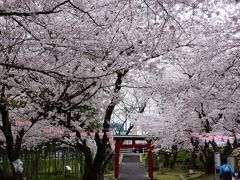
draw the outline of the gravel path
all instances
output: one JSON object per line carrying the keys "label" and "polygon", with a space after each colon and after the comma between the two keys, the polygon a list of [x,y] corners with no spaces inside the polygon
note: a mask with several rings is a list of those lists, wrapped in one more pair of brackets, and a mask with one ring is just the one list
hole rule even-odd
{"label": "gravel path", "polygon": [[123,161],[120,166],[120,171],[119,177],[120,175],[120,180],[147,180],[146,173],[144,166],[140,163],[139,158],[140,157],[134,156],[126,156],[126,154],[123,158]]}

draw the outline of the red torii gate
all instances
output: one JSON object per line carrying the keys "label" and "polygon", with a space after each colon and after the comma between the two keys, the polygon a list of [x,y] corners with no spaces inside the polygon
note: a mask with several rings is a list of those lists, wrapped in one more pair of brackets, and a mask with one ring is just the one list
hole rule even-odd
{"label": "red torii gate", "polygon": [[[148,156],[149,167],[148,172],[149,180],[153,180],[153,161],[152,154],[153,146],[151,140],[148,139],[148,136],[130,135],[126,135],[128,136],[115,136],[113,137],[115,141],[115,157],[114,174],[114,178],[117,180],[119,176],[119,161],[120,149],[123,148],[147,148]],[[148,143],[142,144],[136,144],[135,141],[137,140],[144,140]],[[124,144],[122,143],[126,140],[131,140],[131,144]]]}

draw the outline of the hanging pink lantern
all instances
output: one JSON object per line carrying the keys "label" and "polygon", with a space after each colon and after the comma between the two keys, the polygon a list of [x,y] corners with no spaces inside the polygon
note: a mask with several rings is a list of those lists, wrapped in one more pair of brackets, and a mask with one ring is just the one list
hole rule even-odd
{"label": "hanging pink lantern", "polygon": [[195,136],[193,132],[190,132],[190,136],[192,137],[196,137]]}
{"label": "hanging pink lantern", "polygon": [[57,129],[57,135],[61,137],[64,135],[64,130],[62,129]]}
{"label": "hanging pink lantern", "polygon": [[222,136],[222,138],[224,141],[228,141],[229,140],[229,136]]}
{"label": "hanging pink lantern", "polygon": [[209,142],[214,141],[208,138],[206,138],[206,142]]}
{"label": "hanging pink lantern", "polygon": [[80,132],[81,139],[82,138],[86,138],[87,137],[87,133],[84,131]]}
{"label": "hanging pink lantern", "polygon": [[199,140],[205,142],[206,138],[207,137],[200,135],[202,136],[198,136]]}
{"label": "hanging pink lantern", "polygon": [[20,127],[21,127],[21,120],[16,120],[15,124],[17,128]]}
{"label": "hanging pink lantern", "polygon": [[33,123],[29,120],[17,120],[16,119],[15,124],[18,130],[20,127],[20,129],[23,128],[29,128],[32,124]]}
{"label": "hanging pink lantern", "polygon": [[50,128],[44,128],[43,131],[44,134],[50,134],[52,131],[52,129]]}
{"label": "hanging pink lantern", "polygon": [[95,132],[90,132],[90,136],[93,140],[95,137]]}
{"label": "hanging pink lantern", "polygon": [[213,141],[214,140],[214,136],[206,136],[209,141]]}
{"label": "hanging pink lantern", "polygon": [[200,134],[199,134],[195,136],[197,137],[196,138],[202,139],[201,138],[204,136]]}
{"label": "hanging pink lantern", "polygon": [[76,136],[76,132],[70,132],[69,134],[70,138],[75,138]]}
{"label": "hanging pink lantern", "polygon": [[191,132],[190,135],[192,137],[196,137],[200,134],[197,132]]}
{"label": "hanging pink lantern", "polygon": [[211,141],[209,137],[205,137],[205,141],[207,142]]}
{"label": "hanging pink lantern", "polygon": [[17,126],[19,126],[19,121],[17,119],[15,122],[15,126],[19,127]]}
{"label": "hanging pink lantern", "polygon": [[43,131],[44,136],[49,139],[50,139],[51,134],[52,132],[52,128],[44,128]]}
{"label": "hanging pink lantern", "polygon": [[17,128],[23,128],[25,124],[23,120],[16,120],[16,124]]}
{"label": "hanging pink lantern", "polygon": [[111,138],[112,137],[112,133],[108,131],[107,133],[106,131],[106,134],[107,138]]}
{"label": "hanging pink lantern", "polygon": [[234,141],[234,137],[230,136],[229,137],[230,144],[231,143],[235,142]]}
{"label": "hanging pink lantern", "polygon": [[105,132],[99,132],[98,134],[100,139],[103,139],[104,133]]}
{"label": "hanging pink lantern", "polygon": [[32,124],[33,123],[29,120],[26,120],[25,122],[25,126],[30,127]]}
{"label": "hanging pink lantern", "polygon": [[215,139],[221,141],[222,140],[222,136],[216,136],[213,138],[217,138]]}

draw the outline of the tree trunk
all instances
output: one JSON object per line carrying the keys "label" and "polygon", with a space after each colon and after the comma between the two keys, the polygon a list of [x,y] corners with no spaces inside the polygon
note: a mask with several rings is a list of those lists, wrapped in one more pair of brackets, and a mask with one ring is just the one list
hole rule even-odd
{"label": "tree trunk", "polygon": [[177,157],[178,152],[174,153],[173,152],[172,158],[170,162],[170,168],[173,169],[174,169],[176,163]]}
{"label": "tree trunk", "polygon": [[194,150],[190,153],[189,164],[189,169],[196,169],[196,163],[197,155],[195,151]]}
{"label": "tree trunk", "polygon": [[164,162],[163,166],[165,167],[169,167],[171,154],[170,154],[166,152],[164,154]]}
{"label": "tree trunk", "polygon": [[[109,130],[111,117],[117,102],[116,101],[116,97],[113,97],[111,101],[106,110],[105,116],[104,118],[103,129],[104,135],[102,139],[101,140],[99,136],[96,132],[95,139],[97,146],[97,152],[95,157],[93,161],[91,151],[86,145],[86,141],[83,141],[83,144],[79,144],[78,143],[77,148],[84,153],[85,157],[85,169],[84,173],[83,180],[104,180],[104,172],[106,167],[107,161],[108,163],[109,157],[108,159],[110,153],[107,151],[108,145],[109,140],[106,134]],[[129,70],[127,69],[122,72],[118,72],[117,74],[117,78],[115,82],[114,93],[117,93],[116,94],[120,91],[123,78]]]}
{"label": "tree trunk", "polygon": [[197,154],[199,151],[199,140],[195,138],[191,137],[191,143],[193,147],[193,149],[190,153],[189,161],[188,164],[188,168],[191,169],[196,169],[196,164]]}
{"label": "tree trunk", "polygon": [[104,174],[101,170],[97,170],[91,169],[92,170],[88,172],[90,173],[82,179],[84,180],[104,180]]}
{"label": "tree trunk", "polygon": [[6,96],[5,98],[3,93],[2,92],[0,103],[0,110],[2,118],[2,124],[3,124],[0,128],[2,131],[5,137],[6,141],[6,149],[9,161],[10,161],[12,174],[14,179],[17,180],[22,180],[23,178],[23,174],[15,171],[15,169],[12,163],[20,157],[21,148],[22,138],[24,134],[24,130],[23,129],[19,131],[18,136],[17,134],[15,145],[14,144],[14,139],[12,133],[10,120],[9,119],[8,102]]}
{"label": "tree trunk", "polygon": [[201,153],[200,160],[204,165],[205,169],[205,173],[207,174],[214,173],[214,155],[213,151],[209,148],[209,144],[205,142],[205,145]]}
{"label": "tree trunk", "polygon": [[199,159],[203,162],[205,168],[205,172],[206,174],[210,174],[214,173],[214,160],[213,156],[206,156],[204,162],[202,158]]}
{"label": "tree trunk", "polygon": [[172,157],[170,163],[170,168],[173,169],[174,169],[177,158],[178,152],[178,147],[176,145],[172,145],[172,153],[171,151]]}
{"label": "tree trunk", "polygon": [[108,138],[107,138],[106,134],[104,134],[103,139],[100,139],[97,133],[95,139],[97,146],[97,152],[93,162],[92,160],[91,153],[89,147],[86,152],[85,150],[84,156],[85,154],[85,163],[86,161],[85,171],[84,175],[83,180],[104,180],[104,172],[105,168],[104,163],[107,156],[107,152],[106,151]]}
{"label": "tree trunk", "polygon": [[164,164],[165,158],[164,153],[161,151],[158,152],[158,156],[159,170],[161,172],[163,172],[164,168]]}

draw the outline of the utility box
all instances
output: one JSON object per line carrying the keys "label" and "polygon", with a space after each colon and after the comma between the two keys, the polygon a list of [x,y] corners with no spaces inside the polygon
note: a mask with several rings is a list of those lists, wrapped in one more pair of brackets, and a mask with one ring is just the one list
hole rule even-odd
{"label": "utility box", "polygon": [[71,171],[72,170],[70,166],[68,164],[67,166],[66,164],[65,169],[66,174],[69,174]]}
{"label": "utility box", "polygon": [[239,147],[235,149],[234,149],[232,153],[229,155],[228,159],[228,163],[232,165],[231,166],[235,169],[233,170],[237,171],[235,170],[240,171],[240,147]]}

